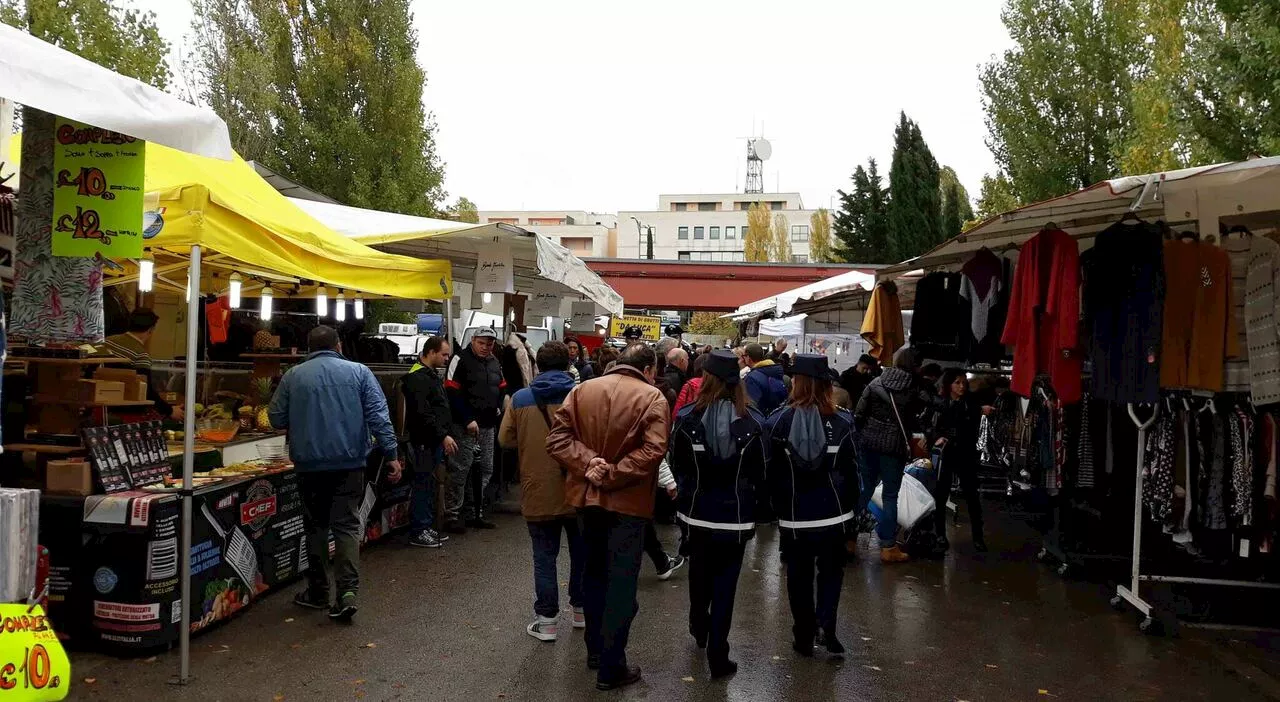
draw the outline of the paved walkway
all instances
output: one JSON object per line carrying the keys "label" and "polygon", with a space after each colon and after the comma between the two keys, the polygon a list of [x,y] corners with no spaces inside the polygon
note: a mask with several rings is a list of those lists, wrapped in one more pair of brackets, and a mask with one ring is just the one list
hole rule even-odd
{"label": "paved walkway", "polygon": [[[1065,581],[1033,560],[1036,547],[1020,525],[1005,520],[991,540],[994,552],[979,556],[961,541],[945,562],[923,562],[887,569],[867,557],[848,568],[840,615],[840,636],[850,652],[843,660],[800,660],[790,651],[790,622],[775,529],[763,528],[747,553],[730,642],[741,671],[727,682],[711,682],[686,628],[687,572],[660,583],[646,561],[640,580],[640,614],[632,631],[631,660],[643,667],[645,681],[621,693],[596,693],[578,632],[566,633],[555,643],[538,643],[523,632],[532,608],[531,561],[526,530],[519,517],[503,515],[499,530],[456,537],[442,550],[420,550],[394,543],[378,545],[365,555],[362,608],[355,625],[343,627],[290,605],[291,589],[272,594],[233,621],[193,641],[193,684],[183,690],[165,685],[178,667],[176,652],[125,661],[93,654],[75,654],[73,700],[530,700],[972,700],[1280,700],[1279,642],[1262,635],[1184,633],[1180,638],[1154,638],[1138,633],[1133,616],[1111,611],[1099,585]],[[674,528],[664,528],[664,538],[674,544]]]}

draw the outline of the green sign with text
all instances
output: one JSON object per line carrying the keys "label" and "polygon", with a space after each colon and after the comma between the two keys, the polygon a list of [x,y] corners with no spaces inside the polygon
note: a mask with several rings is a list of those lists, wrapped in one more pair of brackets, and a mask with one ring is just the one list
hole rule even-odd
{"label": "green sign with text", "polygon": [[143,239],[145,142],[129,136],[59,117],[56,121],[53,158],[54,188],[52,243],[52,255],[67,257],[92,257],[99,253],[105,258],[138,258],[142,256]]}

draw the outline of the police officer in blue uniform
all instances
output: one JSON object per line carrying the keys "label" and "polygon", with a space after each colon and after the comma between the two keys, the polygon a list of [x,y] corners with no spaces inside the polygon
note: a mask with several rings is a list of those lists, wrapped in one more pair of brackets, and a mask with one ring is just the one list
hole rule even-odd
{"label": "police officer in blue uniform", "polygon": [[746,544],[754,535],[754,510],[757,492],[763,488],[765,461],[763,418],[749,403],[739,377],[737,357],[729,350],[716,350],[706,360],[698,399],[678,411],[671,439],[671,467],[678,483],[678,518],[689,527],[690,631],[700,648],[706,648],[711,678],[719,678],[735,673],[738,665],[729,658],[728,638],[737,586]]}
{"label": "police officer in blue uniform", "polygon": [[[826,356],[800,353],[793,360],[793,386],[788,403],[767,418],[765,430],[768,440],[768,487],[779,522],[786,563],[788,596],[793,618],[794,650],[802,656],[813,656],[815,640],[831,654],[843,654],[845,649],[836,636],[836,615],[842,585],[845,560],[846,528],[852,528],[859,496],[853,420],[849,412],[835,406]],[[815,567],[818,599],[815,606]]]}

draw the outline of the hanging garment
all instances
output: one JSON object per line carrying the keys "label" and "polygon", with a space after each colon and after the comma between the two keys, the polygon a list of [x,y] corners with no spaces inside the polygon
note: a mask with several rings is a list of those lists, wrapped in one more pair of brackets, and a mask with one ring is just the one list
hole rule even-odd
{"label": "hanging garment", "polygon": [[1223,389],[1227,392],[1249,392],[1251,383],[1251,378],[1248,354],[1246,315],[1247,292],[1247,279],[1249,264],[1252,257],[1252,236],[1237,233],[1221,237],[1221,248],[1227,254],[1231,268],[1231,285],[1232,295],[1230,312],[1232,316],[1237,337],[1238,356],[1224,360]]}
{"label": "hanging garment", "polygon": [[1096,396],[1115,403],[1153,403],[1158,400],[1159,380],[1159,357],[1165,289],[1162,235],[1155,225],[1140,222],[1135,224],[1119,223],[1110,226],[1095,238],[1093,248],[1081,256],[1083,275],[1083,312],[1089,332],[1090,354],[1093,364],[1092,389]]}
{"label": "hanging garment", "polygon": [[1247,526],[1251,523],[1252,511],[1252,466],[1249,445],[1251,439],[1249,435],[1247,417],[1237,408],[1232,412],[1229,422],[1232,467],[1231,484],[1231,503],[1230,516],[1238,526]]}
{"label": "hanging garment", "polygon": [[1160,386],[1166,388],[1194,388],[1217,392],[1223,389],[1224,359],[1239,355],[1238,336],[1232,311],[1231,264],[1227,255],[1221,248],[1209,243],[1174,240],[1164,244],[1164,261],[1166,289],[1160,362]]}
{"label": "hanging garment", "polygon": [[205,317],[207,325],[208,340],[210,344],[221,344],[227,341],[231,311],[228,297],[220,296],[214,300],[205,304]]}
{"label": "hanging garment", "polygon": [[962,345],[968,362],[996,364],[1004,357],[1005,347],[999,340],[1006,321],[1008,304],[1007,262],[984,247],[977,252],[961,269],[960,297],[969,307],[969,325],[966,333],[962,333]]}
{"label": "hanging garment", "polygon": [[1147,433],[1143,467],[1143,502],[1152,520],[1159,524],[1166,524],[1172,514],[1174,490],[1175,434],[1173,417],[1164,411]]}
{"label": "hanging garment", "polygon": [[1176,436],[1174,460],[1174,504],[1175,510],[1171,524],[1166,525],[1166,532],[1172,534],[1173,542],[1181,544],[1188,544],[1192,542],[1192,535],[1190,531],[1191,520],[1194,509],[1195,460],[1192,448],[1194,440],[1191,429],[1192,423],[1189,410],[1181,409],[1176,412],[1175,425]]}
{"label": "hanging garment", "polygon": [[919,350],[925,357],[942,360],[961,359],[961,335],[968,336],[965,322],[968,318],[961,296],[961,274],[934,272],[926,275],[917,282],[911,324],[911,346]]}
{"label": "hanging garment", "polygon": [[1020,395],[1030,396],[1033,379],[1040,373],[1046,372],[1051,376],[1053,388],[1064,403],[1072,404],[1079,400],[1081,389],[1081,358],[1077,349],[1079,313],[1079,252],[1077,242],[1062,230],[1047,229],[1028,240],[1021,251],[1011,292],[1008,315],[1001,342],[1014,346],[1014,364],[1011,389]]}
{"label": "hanging garment", "polygon": [[1227,436],[1226,425],[1218,413],[1205,410],[1197,413],[1199,456],[1199,483],[1201,487],[1198,501],[1201,506],[1200,515],[1200,524],[1207,529],[1218,530],[1227,528],[1228,524],[1226,510],[1226,457]]}
{"label": "hanging garment", "polygon": [[1280,327],[1276,316],[1280,313],[1280,299],[1277,295],[1277,278],[1280,274],[1280,245],[1265,237],[1248,237],[1251,246],[1244,294],[1245,316],[1244,323],[1246,335],[1249,372],[1249,388],[1254,404],[1259,407],[1280,402]]}
{"label": "hanging garment", "polygon": [[1076,487],[1088,489],[1095,487],[1094,460],[1095,462],[1091,423],[1094,408],[1090,395],[1084,394],[1080,406],[1080,418],[1077,449],[1077,466]]}
{"label": "hanging garment", "polygon": [[886,282],[878,285],[871,295],[859,334],[870,344],[868,353],[884,365],[891,363],[894,353],[905,344],[901,310],[896,285],[891,282]]}

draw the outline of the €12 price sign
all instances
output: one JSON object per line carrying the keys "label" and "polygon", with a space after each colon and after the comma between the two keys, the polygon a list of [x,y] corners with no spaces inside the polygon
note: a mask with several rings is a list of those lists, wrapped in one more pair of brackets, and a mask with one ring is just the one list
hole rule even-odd
{"label": "\u20ac12 price sign", "polygon": [[67,698],[70,685],[70,662],[42,608],[38,605],[30,608],[24,604],[0,604],[0,702],[51,702]]}
{"label": "\u20ac12 price sign", "polygon": [[99,253],[108,258],[137,258],[141,256],[143,243],[145,142],[126,135],[58,117],[55,123],[53,166],[54,188],[52,235],[52,252],[54,256],[75,257],[93,257]]}

